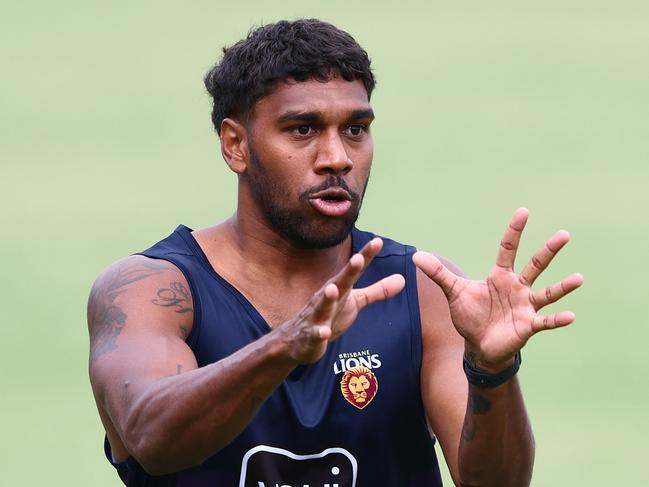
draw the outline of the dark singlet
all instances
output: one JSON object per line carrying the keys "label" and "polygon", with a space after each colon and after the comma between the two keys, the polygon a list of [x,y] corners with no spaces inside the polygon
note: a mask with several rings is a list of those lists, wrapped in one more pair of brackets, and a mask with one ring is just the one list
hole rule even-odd
{"label": "dark singlet", "polygon": [[[133,457],[114,465],[127,486],[224,487],[436,487],[442,485],[432,437],[428,431],[420,393],[421,333],[415,271],[411,256],[415,249],[384,238],[384,246],[355,286],[363,287],[393,273],[401,273],[406,279],[406,289],[393,299],[372,304],[363,310],[346,333],[329,345],[323,358],[314,364],[297,367],[279,386],[240,435],[201,465],[174,474],[154,477],[146,474]],[[188,281],[194,301],[194,325],[187,341],[201,367],[226,357],[269,332],[271,328],[241,293],[216,273],[187,227],[181,225],[168,237],[142,253],[147,257],[169,260],[182,271]],[[352,236],[353,252],[357,251],[375,235],[354,229]],[[110,445],[105,441],[106,455],[111,459]]]}

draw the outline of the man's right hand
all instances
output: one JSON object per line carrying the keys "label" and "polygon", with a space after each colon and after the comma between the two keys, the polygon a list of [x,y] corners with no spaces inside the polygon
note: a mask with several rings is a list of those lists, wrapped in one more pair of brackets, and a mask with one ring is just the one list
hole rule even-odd
{"label": "man's right hand", "polygon": [[352,324],[361,310],[370,304],[393,297],[405,287],[405,278],[398,274],[388,276],[364,288],[351,289],[372,260],[380,251],[383,244],[381,238],[374,238],[363,247],[359,253],[353,255],[342,270],[325,284],[309,301],[295,317],[276,328],[273,333],[278,334],[287,346],[290,357],[299,364],[316,362],[324,355],[328,342],[333,341],[345,332]]}

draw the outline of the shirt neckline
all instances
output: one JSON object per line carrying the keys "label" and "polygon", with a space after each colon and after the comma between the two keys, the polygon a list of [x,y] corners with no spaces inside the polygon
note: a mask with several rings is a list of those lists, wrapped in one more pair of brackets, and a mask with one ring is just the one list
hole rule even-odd
{"label": "shirt neckline", "polygon": [[[243,293],[215,270],[205,253],[192,234],[194,230],[181,223],[175,230],[181,237],[199,260],[201,264],[209,274],[224,286],[240,303],[246,310],[256,324],[264,333],[268,333],[273,329],[256,308]],[[362,239],[359,231],[354,227],[351,233],[352,255],[359,251]]]}

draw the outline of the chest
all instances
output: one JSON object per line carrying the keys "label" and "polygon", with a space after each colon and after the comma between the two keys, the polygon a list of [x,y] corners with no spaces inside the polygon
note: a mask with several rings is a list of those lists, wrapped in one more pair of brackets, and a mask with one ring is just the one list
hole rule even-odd
{"label": "chest", "polygon": [[296,316],[323,284],[325,282],[295,282],[291,283],[281,282],[276,282],[271,279],[259,279],[259,276],[252,277],[225,273],[227,272],[221,269],[218,275],[223,275],[228,284],[233,288],[235,294],[241,297],[242,308],[249,310],[252,315],[257,314],[260,319],[254,320],[273,328]]}
{"label": "chest", "polygon": [[[392,299],[376,303],[364,309],[347,332],[329,344],[324,356],[316,363],[299,367],[287,377],[278,390],[278,410],[291,411],[296,424],[313,426],[322,423],[326,417],[343,417],[351,413],[352,420],[360,411],[369,411],[376,405],[383,411],[395,402],[391,398],[408,396],[415,391],[418,395],[421,346],[420,323],[405,292]],[[254,306],[236,291],[219,294],[211,293],[201,296],[201,314],[197,332],[198,340],[192,347],[200,367],[226,357],[269,332],[271,328]],[[334,409],[338,416],[330,414]],[[368,416],[364,414],[356,419]]]}

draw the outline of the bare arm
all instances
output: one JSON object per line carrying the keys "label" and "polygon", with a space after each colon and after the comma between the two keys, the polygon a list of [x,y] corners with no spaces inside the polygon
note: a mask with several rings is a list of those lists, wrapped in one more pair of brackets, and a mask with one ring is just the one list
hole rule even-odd
{"label": "bare arm", "polygon": [[519,276],[513,272],[514,259],[522,230],[527,219],[527,211],[522,209],[517,212],[503,238],[496,265],[485,281],[470,281],[451,265],[425,253],[416,254],[415,263],[434,283],[419,275],[420,297],[424,343],[424,360],[422,374],[422,391],[430,423],[439,438],[455,483],[461,486],[527,486],[531,481],[534,453],[534,441],[517,377],[512,378],[498,387],[488,388],[468,384],[462,369],[462,356],[465,351],[475,367],[489,373],[496,373],[510,366],[515,355],[532,335],[542,330],[567,325],[575,319],[571,312],[545,316],[536,314],[542,307],[561,298],[582,284],[582,276],[575,274],[548,288],[533,293],[530,287],[558,251],[569,239],[567,232],[558,232],[534,256]]}
{"label": "bare arm", "polygon": [[363,270],[381,248],[381,240],[374,240],[348,262],[345,268],[317,293],[296,317],[280,325],[267,335],[218,362],[199,368],[191,351],[184,341],[191,328],[193,313],[187,283],[181,272],[172,264],[139,256],[131,257],[112,265],[97,279],[90,296],[88,315],[91,346],[90,361],[90,376],[99,411],[115,455],[120,460],[132,454],[150,474],[168,473],[199,464],[226,445],[244,429],[263,402],[290,372],[298,364],[313,362],[322,356],[328,343],[346,330],[363,307],[375,301],[393,296],[403,287],[403,277],[391,276],[363,289],[351,289]]}

